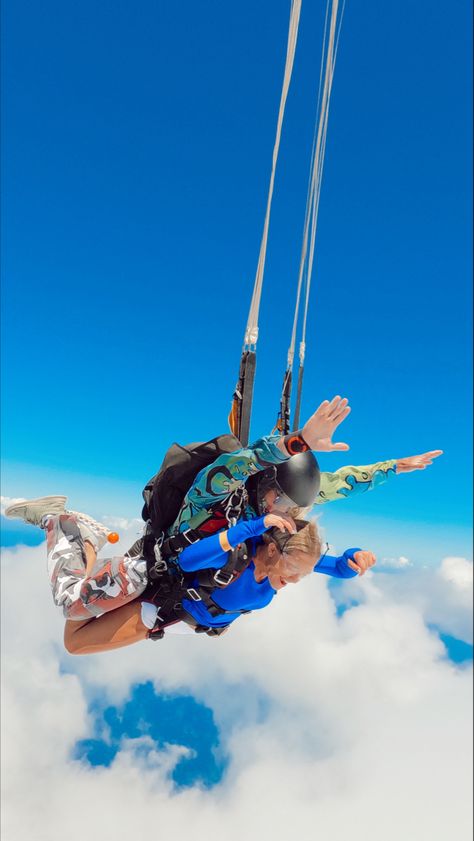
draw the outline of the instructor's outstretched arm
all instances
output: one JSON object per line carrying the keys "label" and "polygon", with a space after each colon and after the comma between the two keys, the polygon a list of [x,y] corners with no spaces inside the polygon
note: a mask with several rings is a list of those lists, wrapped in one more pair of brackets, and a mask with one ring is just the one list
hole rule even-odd
{"label": "instructor's outstretched arm", "polygon": [[322,504],[366,492],[372,490],[398,474],[411,472],[424,469],[433,463],[433,460],[442,454],[443,450],[435,450],[419,455],[398,459],[392,459],[362,466],[347,465],[333,472],[321,472],[321,478],[320,491],[314,503]]}

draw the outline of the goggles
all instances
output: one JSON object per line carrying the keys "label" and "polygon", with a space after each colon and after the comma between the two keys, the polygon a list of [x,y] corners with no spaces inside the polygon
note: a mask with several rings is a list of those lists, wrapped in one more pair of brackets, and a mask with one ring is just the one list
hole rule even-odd
{"label": "goggles", "polygon": [[272,505],[272,512],[279,511],[283,513],[287,513],[292,508],[298,507],[294,501],[287,495],[283,493],[276,489],[277,495]]}

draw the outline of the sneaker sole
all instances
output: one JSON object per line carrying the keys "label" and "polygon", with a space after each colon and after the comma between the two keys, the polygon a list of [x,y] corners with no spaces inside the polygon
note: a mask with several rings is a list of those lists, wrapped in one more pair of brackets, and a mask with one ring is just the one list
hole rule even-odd
{"label": "sneaker sole", "polygon": [[[43,497],[19,501],[9,506],[5,510],[5,516],[8,518],[15,518],[26,506],[34,508],[39,508],[43,507],[49,503],[53,503],[56,505],[61,502],[65,505],[68,497],[62,496],[47,496]],[[46,510],[45,513],[49,513]]]}

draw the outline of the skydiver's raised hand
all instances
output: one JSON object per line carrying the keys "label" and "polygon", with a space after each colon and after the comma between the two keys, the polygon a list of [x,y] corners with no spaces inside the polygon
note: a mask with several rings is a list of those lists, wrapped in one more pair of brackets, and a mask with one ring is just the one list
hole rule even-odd
{"label": "skydiver's raised hand", "polygon": [[341,442],[335,443],[332,442],[332,436],[337,428],[349,414],[351,410],[348,404],[348,400],[337,395],[330,401],[323,401],[317,410],[306,423],[302,430],[302,436],[311,449],[317,451],[334,451],[349,450],[349,445]]}
{"label": "skydiver's raised hand", "polygon": [[443,450],[437,450],[433,451],[430,451],[420,455],[408,457],[401,459],[397,459],[396,464],[396,469],[397,473],[404,473],[411,472],[415,470],[423,470],[428,466],[432,464],[434,459],[443,454]]}
{"label": "skydiver's raised hand", "polygon": [[332,437],[336,429],[348,415],[351,410],[348,404],[348,399],[336,396],[330,401],[323,401],[319,407],[298,433],[292,433],[279,440],[278,445],[283,452],[294,455],[309,448],[315,451],[334,451],[349,450],[349,445],[341,442],[333,443]]}

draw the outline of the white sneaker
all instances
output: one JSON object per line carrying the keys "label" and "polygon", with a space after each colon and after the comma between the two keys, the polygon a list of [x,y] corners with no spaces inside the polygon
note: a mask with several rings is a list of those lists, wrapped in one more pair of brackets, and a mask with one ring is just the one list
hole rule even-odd
{"label": "white sneaker", "polygon": [[84,513],[73,511],[67,511],[77,519],[78,523],[86,527],[91,532],[95,539],[93,542],[97,551],[99,551],[105,544],[108,540],[110,530],[105,526],[88,515]]}
{"label": "white sneaker", "polygon": [[42,523],[43,519],[46,515],[54,515],[66,513],[65,504],[67,500],[67,496],[47,496],[29,500],[22,500],[12,504],[5,509],[5,516],[9,518],[17,518],[21,519],[25,522],[36,526],[43,527]]}

